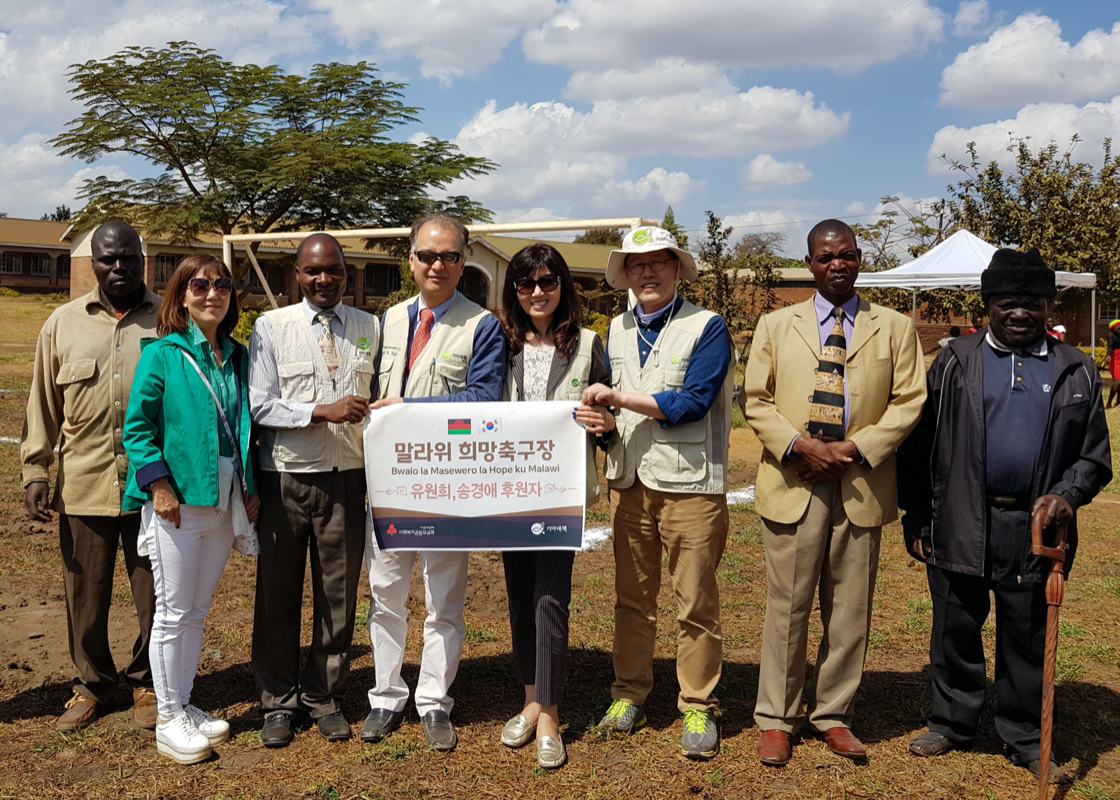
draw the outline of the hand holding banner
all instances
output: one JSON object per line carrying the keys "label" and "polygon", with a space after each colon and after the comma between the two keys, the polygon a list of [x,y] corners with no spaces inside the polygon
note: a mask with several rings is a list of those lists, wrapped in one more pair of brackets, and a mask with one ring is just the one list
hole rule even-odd
{"label": "hand holding banner", "polygon": [[571,400],[554,402],[400,403],[374,410],[367,419],[364,434],[367,487],[377,544],[380,549],[439,550],[580,549],[585,509],[587,433],[573,420]]}

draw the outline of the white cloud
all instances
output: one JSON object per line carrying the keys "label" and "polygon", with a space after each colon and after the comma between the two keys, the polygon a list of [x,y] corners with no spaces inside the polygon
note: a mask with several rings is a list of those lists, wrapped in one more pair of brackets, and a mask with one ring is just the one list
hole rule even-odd
{"label": "white cloud", "polygon": [[779,233],[786,237],[784,245],[780,249],[782,253],[791,258],[803,257],[805,248],[804,241],[809,229],[820,219],[825,218],[819,216],[815,219],[812,211],[795,208],[756,210],[729,214],[721,218],[724,226],[731,225],[733,229],[732,240],[737,241],[747,234],[773,232]]}
{"label": "white cloud", "polygon": [[812,172],[805,167],[803,162],[786,162],[778,161],[768,154],[760,154],[751,160],[740,172],[740,180],[744,188],[750,191],[756,191],[801,183],[809,180],[812,176]]}
{"label": "white cloud", "polygon": [[866,0],[858,4],[836,0],[789,0],[779,4],[764,0],[692,0],[686,4],[672,0],[568,0],[550,19],[524,36],[523,45],[527,59],[577,70],[601,71],[647,65],[658,60],[678,58],[691,62],[705,62],[727,67],[821,67],[840,72],[854,71],[923,49],[942,38],[943,14],[924,0]]}
{"label": "white cloud", "polygon": [[1120,92],[1120,23],[1115,23],[1110,33],[1099,29],[1088,32],[1074,46],[1063,40],[1058,22],[1046,16],[1028,12],[995,32],[985,41],[970,47],[942,71],[942,104],[974,107],[1019,105],[1049,101],[1070,102],[1087,99],[1106,99]]}
{"label": "white cloud", "polygon": [[0,143],[0,175],[4,175],[4,198],[0,210],[12,216],[37,219],[44,213],[52,211],[61,203],[77,209],[75,198],[84,180],[100,174],[118,180],[128,176],[119,166],[112,164],[76,168],[79,162],[59,158],[46,143],[48,135],[36,132],[26,134],[10,144]]}
{"label": "white cloud", "polygon": [[958,11],[954,18],[952,31],[955,36],[962,37],[969,37],[974,36],[981,32],[988,23],[990,18],[989,6],[986,0],[965,0],[958,6]]}
{"label": "white cloud", "polygon": [[1076,133],[1082,141],[1076,154],[1077,159],[1099,166],[1104,158],[1100,146],[1106,137],[1120,138],[1120,94],[1106,102],[1091,102],[1081,107],[1070,104],[1046,103],[1027,105],[1012,118],[965,128],[947,126],[936,132],[927,154],[927,166],[931,173],[946,173],[949,165],[940,157],[944,154],[951,160],[963,161],[967,158],[966,145],[975,141],[981,163],[998,160],[1005,168],[1014,164],[1014,155],[1007,152],[1007,146],[1024,137],[1030,137],[1029,145],[1033,151],[1054,141],[1064,151]]}
{"label": "white cloud", "polygon": [[311,6],[327,12],[341,39],[352,46],[362,43],[368,36],[376,36],[381,53],[392,58],[417,58],[420,62],[422,75],[447,81],[454,77],[479,70],[501,58],[503,48],[524,30],[538,26],[552,14],[558,5],[556,0],[475,0],[469,3],[454,3],[443,0],[311,0]]}
{"label": "white cloud", "polygon": [[674,95],[692,91],[702,87],[722,84],[726,86],[730,85],[720,68],[711,64],[686,63],[682,58],[659,60],[647,68],[638,70],[612,69],[599,72],[584,70],[574,72],[563,92],[564,96],[571,99],[590,101],[614,100],[618,101],[653,95]]}

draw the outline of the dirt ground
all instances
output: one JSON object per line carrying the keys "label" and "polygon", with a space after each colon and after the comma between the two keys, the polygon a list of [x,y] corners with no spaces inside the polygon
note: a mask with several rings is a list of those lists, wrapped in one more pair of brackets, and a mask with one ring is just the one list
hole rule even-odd
{"label": "dirt ground", "polygon": [[[153,733],[132,726],[129,693],[118,691],[119,709],[83,732],[60,734],[51,727],[69,695],[74,671],[68,652],[57,526],[28,522],[18,476],[18,446],[0,441],[0,798],[409,798],[822,797],[1022,798],[1037,795],[1033,776],[1004,759],[987,711],[975,749],[928,760],[909,756],[905,744],[923,728],[930,701],[927,665],[930,610],[923,569],[905,554],[898,524],[885,528],[868,660],[852,727],[869,748],[869,762],[861,765],[834,756],[821,741],[808,736],[798,740],[787,768],[765,768],[757,760],[758,731],[752,719],[766,590],[759,518],[748,504],[732,506],[730,541],[719,573],[725,657],[720,687],[722,752],[707,764],[680,757],[674,664],[676,625],[672,592],[662,587],[648,727],[626,740],[602,740],[591,730],[610,701],[613,588],[613,559],[609,547],[577,555],[573,580],[568,691],[560,710],[570,763],[556,772],[538,770],[531,746],[513,752],[499,744],[500,727],[521,708],[522,691],[513,679],[503,573],[498,553],[476,553],[471,557],[463,661],[453,691],[460,746],[448,755],[427,749],[414,710],[402,729],[378,745],[326,742],[311,728],[282,750],[267,750],[259,742],[261,719],[249,662],[255,565],[234,553],[213,601],[194,698],[198,706],[230,720],[235,735],[206,763],[183,768],[156,753]],[[1105,493],[1080,514],[1082,545],[1062,610],[1056,754],[1078,783],[1058,796],[1120,799],[1120,495]],[[0,333],[0,437],[19,438],[30,363],[13,364],[5,358],[31,352]],[[363,577],[351,683],[344,710],[356,733],[368,709],[364,694],[374,679],[367,631],[368,585]],[[137,631],[123,563],[119,564],[109,631],[119,666],[126,662]],[[731,486],[752,485],[760,447],[749,430],[733,431]],[[420,649],[418,623],[424,614],[421,582],[414,577],[405,677],[414,686]],[[821,625],[814,615],[808,661],[814,661]],[[603,505],[589,511],[589,524],[607,524]],[[991,658],[994,643],[989,626],[986,645]]]}

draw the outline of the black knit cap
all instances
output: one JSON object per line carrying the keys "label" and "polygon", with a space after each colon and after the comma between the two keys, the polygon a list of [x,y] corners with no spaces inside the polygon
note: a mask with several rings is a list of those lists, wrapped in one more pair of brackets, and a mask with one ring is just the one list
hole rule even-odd
{"label": "black knit cap", "polygon": [[1026,252],[1005,248],[995,251],[988,267],[981,275],[981,295],[983,303],[987,304],[992,296],[1005,295],[1018,295],[1039,296],[1053,299],[1057,294],[1055,274],[1044,262],[1037,248],[1030,248]]}

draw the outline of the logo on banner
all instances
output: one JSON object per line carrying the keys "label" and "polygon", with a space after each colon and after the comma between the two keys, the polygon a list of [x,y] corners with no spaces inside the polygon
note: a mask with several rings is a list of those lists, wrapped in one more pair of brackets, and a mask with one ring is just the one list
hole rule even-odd
{"label": "logo on banner", "polygon": [[531,524],[531,531],[534,536],[539,536],[544,534],[545,530],[543,523],[538,522]]}
{"label": "logo on banner", "polygon": [[471,435],[471,420],[467,419],[453,419],[448,421],[448,435]]}
{"label": "logo on banner", "polygon": [[496,434],[501,432],[501,419],[489,419],[480,421],[480,433],[489,434]]}
{"label": "logo on banner", "polygon": [[393,525],[391,522],[387,529],[387,534],[396,534],[398,531],[394,523]]}

